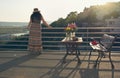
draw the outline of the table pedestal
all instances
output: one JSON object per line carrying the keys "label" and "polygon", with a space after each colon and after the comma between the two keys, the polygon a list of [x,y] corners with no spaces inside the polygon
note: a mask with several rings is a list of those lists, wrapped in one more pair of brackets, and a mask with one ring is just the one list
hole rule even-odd
{"label": "table pedestal", "polygon": [[78,61],[78,63],[81,63],[79,56],[80,54],[79,46],[81,43],[82,41],[83,43],[81,36],[80,39],[79,37],[77,41],[66,41],[65,38],[62,40],[62,42],[66,47],[66,53],[64,57],[63,58],[63,62],[66,62],[66,57],[69,55],[75,55],[77,57]]}

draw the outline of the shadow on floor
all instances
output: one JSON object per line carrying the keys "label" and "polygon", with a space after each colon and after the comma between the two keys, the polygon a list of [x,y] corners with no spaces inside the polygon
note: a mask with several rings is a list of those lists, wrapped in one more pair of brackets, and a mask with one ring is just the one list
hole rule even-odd
{"label": "shadow on floor", "polygon": [[27,61],[36,57],[38,55],[32,55],[29,54],[19,57],[7,62],[0,65],[0,72],[2,72],[10,68],[17,66],[17,65]]}

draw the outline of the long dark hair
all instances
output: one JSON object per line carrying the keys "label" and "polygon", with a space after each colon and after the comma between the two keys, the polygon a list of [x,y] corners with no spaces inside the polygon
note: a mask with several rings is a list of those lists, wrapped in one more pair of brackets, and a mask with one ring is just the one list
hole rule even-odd
{"label": "long dark hair", "polygon": [[31,18],[32,22],[36,21],[34,20],[41,21],[41,18],[42,16],[40,12],[33,12],[32,16],[31,14]]}

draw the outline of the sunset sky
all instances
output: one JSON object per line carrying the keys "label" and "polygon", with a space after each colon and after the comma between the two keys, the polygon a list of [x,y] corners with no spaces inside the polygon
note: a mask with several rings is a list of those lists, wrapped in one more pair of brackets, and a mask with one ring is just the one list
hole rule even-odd
{"label": "sunset sky", "polygon": [[98,5],[105,4],[107,2],[120,2],[120,0],[0,0],[0,21],[15,22],[28,22],[29,20],[29,18],[32,12],[33,12],[33,8],[37,7],[38,8],[39,8],[42,14],[46,21],[55,21],[59,18],[61,17],[64,18],[71,12],[76,11],[79,13],[80,12],[82,12],[85,7],[88,7],[92,5]]}

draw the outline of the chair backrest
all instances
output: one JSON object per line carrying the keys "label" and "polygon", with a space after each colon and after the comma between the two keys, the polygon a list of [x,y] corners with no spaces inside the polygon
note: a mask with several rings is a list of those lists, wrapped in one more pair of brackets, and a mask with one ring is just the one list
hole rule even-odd
{"label": "chair backrest", "polygon": [[107,35],[109,34],[104,34],[101,39],[100,42],[106,49],[110,50],[111,49],[114,42],[116,38],[115,36]]}

